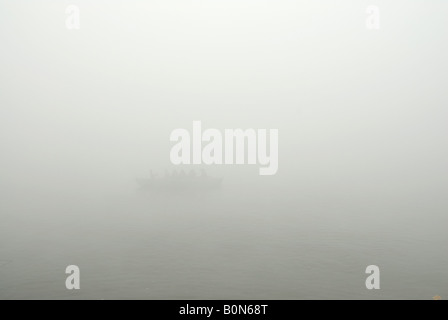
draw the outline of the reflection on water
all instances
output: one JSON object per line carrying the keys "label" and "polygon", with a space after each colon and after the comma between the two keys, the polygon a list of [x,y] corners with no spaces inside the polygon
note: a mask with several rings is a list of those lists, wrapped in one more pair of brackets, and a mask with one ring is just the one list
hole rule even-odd
{"label": "reflection on water", "polygon": [[[55,200],[49,194],[4,196],[1,203],[0,250],[0,299],[26,298],[101,299],[123,298],[128,299],[345,299],[431,299],[436,295],[447,296],[448,280],[447,236],[444,229],[447,219],[442,212],[428,210],[423,216],[420,208],[391,200],[386,204],[365,206],[341,195],[313,197],[302,192],[274,193],[270,190],[234,192],[232,188],[224,188],[216,192],[165,195],[139,192],[109,194],[70,194]],[[77,264],[81,270],[81,291],[65,290],[65,266]],[[365,290],[366,265],[377,264],[381,270],[381,290]]]}

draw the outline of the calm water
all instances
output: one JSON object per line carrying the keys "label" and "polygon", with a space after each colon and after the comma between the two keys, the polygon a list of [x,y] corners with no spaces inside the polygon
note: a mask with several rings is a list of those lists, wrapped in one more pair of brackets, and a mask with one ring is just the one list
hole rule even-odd
{"label": "calm water", "polygon": [[[434,295],[448,296],[448,265],[446,225],[446,214],[424,202],[401,201],[392,197],[370,202],[356,198],[356,193],[315,194],[298,189],[287,193],[265,189],[235,192],[228,186],[217,192],[194,194],[152,195],[135,191],[102,193],[70,193],[55,199],[51,193],[16,194],[4,195],[1,202],[0,251],[0,299],[9,299],[240,299],[432,299]],[[81,268],[81,291],[65,290],[65,268],[72,263]],[[381,290],[365,290],[365,267],[371,264],[377,264],[381,270]]]}

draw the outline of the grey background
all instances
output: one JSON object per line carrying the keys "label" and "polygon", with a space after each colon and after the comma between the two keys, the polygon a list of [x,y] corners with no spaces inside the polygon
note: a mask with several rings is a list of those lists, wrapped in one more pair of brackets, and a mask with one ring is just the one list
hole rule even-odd
{"label": "grey background", "polygon": [[[253,0],[207,1],[10,1],[0,0],[0,299],[314,299],[432,299],[434,295],[448,296],[447,213],[447,78],[447,1],[257,1]],[[213,193],[155,194],[139,192],[135,179],[175,168],[169,161],[169,132],[179,127],[191,130],[192,120],[201,120],[204,128],[279,128],[279,170],[276,176],[258,176],[258,166],[207,166],[208,175],[223,177],[223,189]],[[72,263],[81,268],[81,291],[65,290],[65,268]],[[373,263],[381,268],[381,290],[366,290],[364,269]],[[67,30],[65,9],[70,3],[80,6],[81,30]],[[381,9],[381,30],[366,30],[366,9],[372,3]]]}

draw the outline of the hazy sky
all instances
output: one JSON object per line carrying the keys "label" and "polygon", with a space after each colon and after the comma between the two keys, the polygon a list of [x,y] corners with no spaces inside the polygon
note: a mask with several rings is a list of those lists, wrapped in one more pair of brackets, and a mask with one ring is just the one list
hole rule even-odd
{"label": "hazy sky", "polygon": [[[159,171],[169,167],[169,133],[176,128],[191,128],[192,120],[201,120],[206,128],[278,128],[280,133],[279,170],[277,178],[312,176],[317,179],[354,181],[361,178],[408,179],[411,174],[423,183],[446,183],[446,97],[444,89],[448,72],[446,34],[448,27],[444,13],[448,6],[445,1],[375,1],[380,10],[381,30],[367,30],[365,26],[367,1],[244,1],[86,1],[0,1],[0,79],[1,187],[60,182],[88,178],[92,181],[117,178],[125,179],[148,173],[149,167]],[[70,4],[79,5],[81,30],[67,30],[65,9]],[[231,174],[242,169],[233,167],[217,168]],[[254,174],[256,167],[243,167]]]}

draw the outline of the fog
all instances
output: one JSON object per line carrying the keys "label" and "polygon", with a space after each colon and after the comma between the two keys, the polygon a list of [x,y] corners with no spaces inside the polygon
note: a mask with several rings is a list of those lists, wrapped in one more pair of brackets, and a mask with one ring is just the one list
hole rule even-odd
{"label": "fog", "polygon": [[[446,1],[296,1],[288,0],[92,1],[0,1],[0,299],[432,299],[433,295],[448,296],[447,172],[448,62]],[[191,131],[193,121],[201,121],[203,128],[279,129],[278,171],[275,175],[259,176],[259,165],[172,165],[170,133],[179,127]],[[141,188],[137,179],[164,179],[165,172],[195,171],[198,175],[203,168],[209,177],[222,179],[220,189]],[[381,290],[366,290],[366,266],[377,265],[381,271]],[[81,290],[66,290],[66,266],[78,265],[81,273]],[[66,29],[66,8],[70,3],[80,8],[80,30]],[[374,3],[380,10],[380,30],[366,29],[367,7]]]}

